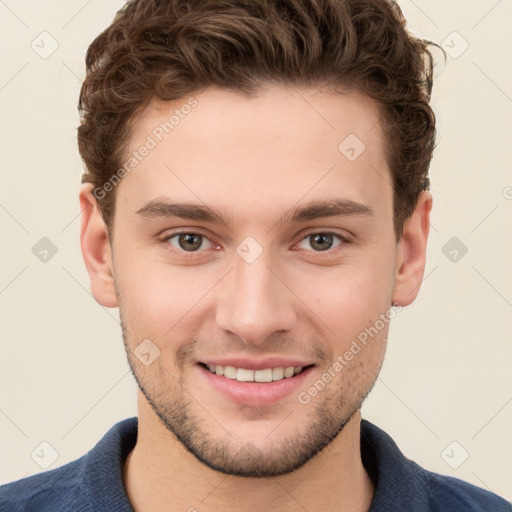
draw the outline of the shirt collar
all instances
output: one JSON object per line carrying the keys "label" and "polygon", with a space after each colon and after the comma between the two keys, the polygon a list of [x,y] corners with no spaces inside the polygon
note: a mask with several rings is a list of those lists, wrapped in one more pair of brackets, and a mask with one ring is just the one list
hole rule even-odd
{"label": "shirt collar", "polygon": [[414,462],[405,457],[391,437],[382,430],[368,421],[363,419],[361,423],[361,455],[363,464],[375,486],[374,497],[369,512],[386,512],[402,510],[413,510],[417,512],[430,512],[428,493],[425,484],[428,478],[427,472]]}
{"label": "shirt collar", "polygon": [[[375,486],[375,493],[369,512],[385,512],[401,510],[413,510],[417,512],[429,512],[428,503],[428,494],[424,484],[427,478],[425,470],[404,456],[390,436],[367,420],[361,420],[361,455],[363,464]],[[123,476],[123,467],[125,459],[136,443],[137,438],[138,418],[132,417],[115,424],[86,456],[84,471],[87,491],[96,509],[120,512],[133,512],[124,487]]]}

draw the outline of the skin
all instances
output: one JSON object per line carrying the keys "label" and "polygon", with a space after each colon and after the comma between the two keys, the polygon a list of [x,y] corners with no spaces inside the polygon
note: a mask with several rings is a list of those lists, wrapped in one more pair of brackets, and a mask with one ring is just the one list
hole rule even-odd
{"label": "skin", "polygon": [[[82,214],[81,245],[95,299],[105,307],[119,307],[129,363],[141,390],[138,394],[139,431],[137,444],[125,463],[124,478],[128,496],[136,512],[172,510],[225,511],[295,510],[322,511],[367,511],[375,489],[362,464],[360,453],[360,407],[377,378],[385,352],[389,323],[306,404],[299,402],[298,392],[306,392],[348,350],[358,334],[374,324],[394,303],[405,307],[415,299],[423,278],[432,195],[422,193],[398,243],[393,228],[391,175],[384,158],[384,143],[375,102],[360,93],[333,94],[324,90],[269,86],[251,98],[210,87],[194,96],[199,103],[117,186],[116,214],[110,241],[89,184],[83,184],[80,194]],[[223,357],[245,357],[254,360],[271,355],[296,358],[314,365],[295,391],[271,404],[238,404],[212,386],[198,362]],[[170,201],[200,203],[225,214],[226,223],[170,217],[145,217],[136,213],[150,202],[165,197]],[[287,210],[325,199],[342,199],[365,205],[371,212],[324,216],[291,223],[284,219]],[[130,151],[140,147],[152,130],[183,105],[186,98],[170,102],[153,101],[137,121]],[[355,134],[367,147],[356,160],[350,162],[337,148],[349,134]],[[148,367],[134,355],[135,348],[148,338],[161,352]],[[236,250],[248,235],[258,243],[262,253],[249,264]],[[190,246],[178,236],[168,239],[177,229],[205,236]],[[335,233],[319,241],[312,234]]]}

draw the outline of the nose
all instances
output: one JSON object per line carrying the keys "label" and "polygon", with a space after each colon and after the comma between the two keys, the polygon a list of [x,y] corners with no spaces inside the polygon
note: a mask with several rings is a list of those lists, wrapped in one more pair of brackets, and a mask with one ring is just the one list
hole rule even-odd
{"label": "nose", "polygon": [[293,301],[294,296],[281,272],[273,265],[270,257],[264,252],[250,264],[236,254],[234,256],[234,267],[221,283],[219,299],[217,303],[216,318],[217,325],[222,329],[235,335],[243,340],[247,345],[262,345],[274,333],[289,331],[296,324],[297,317]]}

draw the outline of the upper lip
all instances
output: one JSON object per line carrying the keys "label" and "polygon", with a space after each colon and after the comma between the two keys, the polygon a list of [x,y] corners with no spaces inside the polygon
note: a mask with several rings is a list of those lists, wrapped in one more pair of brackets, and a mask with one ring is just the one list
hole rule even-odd
{"label": "upper lip", "polygon": [[198,362],[208,365],[233,366],[233,367],[254,370],[260,370],[269,368],[284,367],[304,367],[313,364],[310,360],[306,362],[303,360],[279,357],[277,355],[272,357],[261,358],[257,359],[244,357],[231,358],[205,359]]}

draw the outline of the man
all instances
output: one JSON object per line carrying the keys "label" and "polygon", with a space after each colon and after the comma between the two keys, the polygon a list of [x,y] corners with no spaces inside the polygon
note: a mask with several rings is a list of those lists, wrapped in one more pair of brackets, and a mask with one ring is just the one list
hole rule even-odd
{"label": "man", "polygon": [[435,137],[435,117],[429,106],[433,70],[427,44],[407,33],[399,8],[387,0],[176,1],[130,0],[87,51],[87,74],[80,97],[79,149],[87,168],[80,194],[82,217],[81,245],[95,299],[105,307],[119,307],[128,361],[139,387],[138,416],[116,424],[89,454],[65,466],[3,486],[0,490],[0,509],[8,511],[289,511],[512,511],[505,499],[461,481],[428,472],[403,456],[388,434],[361,418],[360,407],[376,381],[385,353],[389,322],[396,310],[414,301],[423,278],[432,199],[427,178]]}

